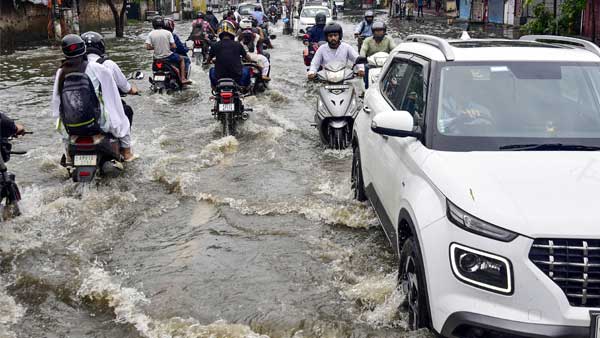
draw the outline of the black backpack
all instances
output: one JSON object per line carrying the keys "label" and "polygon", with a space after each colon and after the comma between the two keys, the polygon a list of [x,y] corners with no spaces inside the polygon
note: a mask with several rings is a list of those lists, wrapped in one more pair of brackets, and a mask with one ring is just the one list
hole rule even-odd
{"label": "black backpack", "polygon": [[85,73],[87,62],[84,62],[79,72],[70,73],[65,76],[62,85],[62,90],[60,94],[61,103],[60,104],[60,117],[66,130],[69,135],[89,136],[97,134],[102,132],[99,121],[101,114],[101,108],[100,103],[91,80]]}

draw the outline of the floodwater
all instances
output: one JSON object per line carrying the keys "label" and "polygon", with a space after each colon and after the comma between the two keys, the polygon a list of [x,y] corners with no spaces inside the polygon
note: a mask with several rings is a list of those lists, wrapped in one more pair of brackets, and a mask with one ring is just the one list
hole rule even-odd
{"label": "floodwater", "polygon": [[[44,46],[22,50],[0,58],[0,108],[36,133],[15,141],[14,147],[30,151],[24,156],[14,156],[7,166],[15,173],[23,195],[22,217],[0,224],[0,337],[90,337],[165,338],[174,337],[432,337],[428,331],[406,332],[405,315],[397,310],[404,297],[396,288],[397,262],[370,206],[352,200],[350,188],[350,151],[325,151],[311,123],[316,103],[312,86],[305,81],[301,41],[282,35],[279,26],[272,56],[272,84],[269,92],[245,100],[245,105],[255,109],[237,137],[221,138],[219,125],[212,117],[207,72],[194,66],[191,77],[194,83],[187,91],[168,96],[150,93],[147,80],[137,82],[143,96],[125,98],[135,111],[133,130],[134,150],[141,158],[128,165],[124,176],[87,185],[73,184],[59,163],[63,148],[48,109],[54,75],[61,61],[60,48]],[[143,47],[143,40],[151,27],[146,23],[128,28],[125,39],[108,39],[108,53],[127,73],[141,68],[148,76],[152,57]],[[457,37],[462,27],[433,22],[397,22],[390,25],[391,34],[396,38],[415,32]],[[190,30],[190,22],[179,22],[176,29],[185,40]],[[352,17],[342,20],[349,37]]]}

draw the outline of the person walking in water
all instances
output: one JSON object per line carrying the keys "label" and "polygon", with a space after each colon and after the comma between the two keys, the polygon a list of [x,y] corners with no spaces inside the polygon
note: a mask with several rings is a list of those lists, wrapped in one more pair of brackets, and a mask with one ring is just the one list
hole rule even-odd
{"label": "person walking in water", "polygon": [[417,0],[418,9],[417,16],[418,17],[423,17],[423,8],[424,4],[423,0]]}

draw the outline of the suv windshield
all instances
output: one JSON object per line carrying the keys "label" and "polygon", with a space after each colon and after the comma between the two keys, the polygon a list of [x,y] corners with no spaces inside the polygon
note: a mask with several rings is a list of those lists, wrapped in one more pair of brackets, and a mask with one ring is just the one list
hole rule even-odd
{"label": "suv windshield", "polygon": [[600,63],[536,62],[496,62],[492,63],[473,63],[442,66],[440,73],[440,86],[436,122],[437,134],[444,139],[442,143],[448,143],[447,150],[486,150],[517,149],[518,145],[559,144],[600,146]]}
{"label": "suv windshield", "polygon": [[256,5],[254,4],[243,4],[245,5],[240,5],[238,9],[238,13],[241,15],[249,15],[253,12]]}
{"label": "suv windshield", "polygon": [[324,14],[328,17],[330,16],[329,11],[328,9],[324,8],[304,8],[301,13],[301,17],[307,17],[314,18],[318,13],[322,13]]}

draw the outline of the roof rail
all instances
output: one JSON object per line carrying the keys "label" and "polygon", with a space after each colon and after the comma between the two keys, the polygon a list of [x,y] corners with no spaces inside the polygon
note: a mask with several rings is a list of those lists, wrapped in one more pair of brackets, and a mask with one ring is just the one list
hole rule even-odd
{"label": "roof rail", "polygon": [[520,38],[520,40],[533,41],[537,42],[550,43],[561,43],[576,46],[582,48],[600,56],[600,47],[589,41],[582,39],[562,36],[546,35],[525,35]]}
{"label": "roof rail", "polygon": [[430,35],[418,34],[414,34],[406,37],[405,41],[419,42],[426,43],[438,48],[444,55],[447,61],[454,61],[455,59],[454,53],[451,46],[447,40],[434,36]]}

